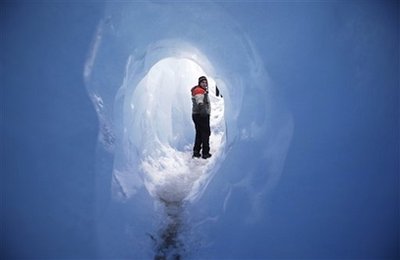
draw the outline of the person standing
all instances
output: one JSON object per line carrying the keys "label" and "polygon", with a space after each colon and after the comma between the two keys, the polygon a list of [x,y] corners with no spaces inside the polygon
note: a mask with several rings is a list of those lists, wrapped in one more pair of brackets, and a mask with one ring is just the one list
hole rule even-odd
{"label": "person standing", "polygon": [[211,109],[210,100],[208,94],[208,82],[206,76],[201,76],[198,80],[198,85],[193,87],[191,90],[192,100],[192,117],[195,127],[195,141],[193,149],[193,158],[197,158],[201,157],[204,159],[210,158],[212,156],[210,153],[209,138],[211,133],[210,126],[210,115]]}

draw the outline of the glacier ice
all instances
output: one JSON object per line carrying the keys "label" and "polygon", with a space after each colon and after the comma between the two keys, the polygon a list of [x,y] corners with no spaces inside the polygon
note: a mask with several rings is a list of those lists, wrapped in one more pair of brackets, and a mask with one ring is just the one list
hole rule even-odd
{"label": "glacier ice", "polygon": [[[161,230],[177,229],[177,222],[182,223],[174,239],[185,242],[185,252],[212,247],[212,226],[231,217],[225,214],[237,192],[246,193],[244,204],[250,205],[250,210],[244,212],[243,224],[250,225],[263,217],[261,208],[269,192],[279,179],[293,129],[292,117],[272,91],[274,87],[252,42],[229,15],[219,5],[212,3],[144,2],[109,4],[103,18],[99,23],[87,60],[84,72],[88,93],[95,106],[100,122],[99,143],[97,159],[98,192],[98,241],[100,254],[104,256],[119,257],[147,258],[154,254],[154,248],[149,241],[154,240],[160,252],[164,249],[154,232]],[[211,152],[215,155],[209,160],[192,160],[191,153],[194,136],[194,129],[191,119],[190,89],[201,75],[208,76],[212,97],[212,123]],[[216,96],[214,85],[218,86],[224,98]],[[110,190],[110,197],[103,196],[106,189]]]}

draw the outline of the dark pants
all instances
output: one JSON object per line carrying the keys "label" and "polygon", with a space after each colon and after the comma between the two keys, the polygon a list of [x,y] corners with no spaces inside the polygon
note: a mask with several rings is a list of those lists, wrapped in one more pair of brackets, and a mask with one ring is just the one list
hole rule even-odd
{"label": "dark pants", "polygon": [[194,153],[200,153],[201,148],[202,150],[202,154],[208,154],[210,149],[209,144],[209,138],[211,133],[210,126],[210,115],[209,115],[192,114],[192,118],[195,125],[196,134],[195,135],[195,142],[193,150]]}

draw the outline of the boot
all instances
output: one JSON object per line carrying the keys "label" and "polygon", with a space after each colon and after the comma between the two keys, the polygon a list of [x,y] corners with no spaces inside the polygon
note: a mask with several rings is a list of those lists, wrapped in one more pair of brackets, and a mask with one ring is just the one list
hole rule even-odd
{"label": "boot", "polygon": [[203,154],[202,157],[203,159],[207,159],[211,157],[213,155],[209,153],[206,154]]}
{"label": "boot", "polygon": [[201,156],[200,152],[193,152],[192,158],[200,158]]}

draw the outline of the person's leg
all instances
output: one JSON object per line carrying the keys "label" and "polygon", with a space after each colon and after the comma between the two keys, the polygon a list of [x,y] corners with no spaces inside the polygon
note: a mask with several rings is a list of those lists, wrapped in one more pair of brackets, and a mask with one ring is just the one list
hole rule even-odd
{"label": "person's leg", "polygon": [[201,124],[199,116],[200,115],[194,114],[192,116],[193,121],[195,125],[195,141],[193,149],[193,156],[196,157],[200,157],[200,153],[202,141],[201,134]]}
{"label": "person's leg", "polygon": [[208,159],[210,152],[209,154],[210,149],[209,142],[209,138],[211,133],[210,128],[210,117],[209,115],[207,116],[203,116],[201,119],[201,134],[202,152],[203,157],[207,157]]}

